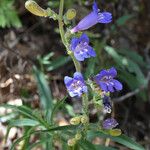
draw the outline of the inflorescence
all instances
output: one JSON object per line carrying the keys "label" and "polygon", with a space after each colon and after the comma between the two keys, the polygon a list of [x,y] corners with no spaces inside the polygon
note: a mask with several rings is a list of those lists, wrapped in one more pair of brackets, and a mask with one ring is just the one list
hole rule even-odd
{"label": "inflorescence", "polygon": [[[110,93],[114,93],[113,92],[122,90],[123,87],[121,83],[116,79],[115,78],[117,75],[117,70],[113,67],[111,68],[106,70],[104,69],[102,70],[90,80],[90,84],[91,88],[95,94],[93,97],[97,100],[97,98],[101,100],[102,101],[103,109],[104,109],[106,113],[111,113],[112,108],[112,104],[110,96]],[[98,8],[96,3],[94,0],[93,9],[91,13],[90,13],[86,16],[73,28],[69,31],[73,34],[80,31],[83,31],[93,26],[98,23],[104,23],[106,24],[111,22],[112,20],[112,14],[108,12],[101,12]],[[75,57],[79,62],[83,61],[87,58],[94,57],[96,56],[96,52],[94,50],[89,44],[89,40],[88,36],[84,33],[79,37],[73,37],[71,40],[70,48],[73,53]],[[65,75],[64,81],[69,94],[72,97],[81,97],[88,92],[88,86],[87,86],[81,73],[78,72],[74,73],[74,74],[73,78],[66,76]],[[118,125],[118,122],[113,118],[109,118],[105,120],[104,120],[102,124],[102,128],[105,130],[110,130],[114,128]],[[74,117],[76,118],[72,118],[71,123],[72,124],[76,125],[80,123],[80,117]]]}
{"label": "inflorescence", "polygon": [[[70,120],[70,124],[75,125],[80,125],[84,126],[84,131],[86,131],[88,126],[89,120],[87,111],[88,107],[88,102],[85,98],[88,97],[88,90],[92,89],[93,99],[93,104],[102,106],[104,111],[107,113],[111,113],[112,109],[112,102],[110,96],[111,93],[122,90],[123,87],[121,82],[116,79],[117,74],[117,70],[113,67],[109,69],[105,69],[101,70],[98,74],[93,76],[92,79],[85,80],[79,69],[76,67],[76,71],[72,77],[66,76],[64,78],[64,82],[68,92],[71,97],[78,97],[78,98],[82,97],[83,101],[83,106],[84,114],[73,118]],[[97,24],[97,23],[101,23],[106,24],[112,22],[112,14],[109,12],[101,12],[94,0],[92,11],[86,16],[74,27],[69,31],[69,40],[68,40],[66,36],[68,32],[67,31],[65,36],[64,32],[63,25],[62,19],[63,21],[63,14],[61,9],[59,15],[49,8],[45,10],[45,9],[41,8],[37,3],[32,0],[28,0],[25,5],[26,9],[28,9],[33,14],[38,16],[49,17],[55,20],[59,20],[59,27],[62,40],[67,49],[68,54],[71,56],[74,62],[75,66],[81,65],[79,62],[83,62],[87,58],[95,57],[96,53],[94,49],[89,45],[90,41],[88,36],[84,33],[79,37],[74,37],[70,38],[71,33],[74,36],[76,32],[84,31]],[[119,124],[114,118],[110,117],[103,121],[101,125],[101,129],[108,131],[112,135],[117,136],[121,134],[121,129],[113,129]],[[68,140],[68,145],[71,146],[75,145],[77,141],[81,139],[82,135],[79,130],[73,139]],[[69,9],[66,14],[66,18],[71,21],[75,16],[77,12],[73,9]],[[70,40],[70,43],[68,42]]]}

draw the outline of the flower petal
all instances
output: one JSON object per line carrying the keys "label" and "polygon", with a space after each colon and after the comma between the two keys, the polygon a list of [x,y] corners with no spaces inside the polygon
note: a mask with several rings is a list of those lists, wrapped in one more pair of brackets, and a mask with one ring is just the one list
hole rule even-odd
{"label": "flower petal", "polygon": [[70,90],[69,95],[72,97],[74,97],[78,95],[78,94],[71,91]]}
{"label": "flower petal", "polygon": [[122,90],[123,87],[121,83],[117,80],[113,79],[114,86],[117,91]]}
{"label": "flower petal", "polygon": [[98,13],[99,10],[96,2],[94,0],[94,2],[92,7],[94,12],[97,13]]}
{"label": "flower petal", "polygon": [[89,38],[84,32],[79,39],[81,41],[83,41],[87,43],[88,44],[89,42]]}
{"label": "flower petal", "polygon": [[110,23],[112,20],[112,14],[108,12],[101,12],[103,13],[99,13],[98,16],[98,22],[101,23]]}
{"label": "flower petal", "polygon": [[73,77],[75,78],[73,79],[80,80],[84,80],[82,74],[79,72],[75,72]]}
{"label": "flower petal", "polygon": [[91,13],[84,17],[78,24],[78,25],[71,30],[71,33],[75,33],[76,32],[85,30],[89,28],[98,23],[98,14],[94,13],[96,12],[91,12]]}
{"label": "flower petal", "polygon": [[101,79],[105,76],[108,76],[108,71],[104,69],[102,70],[101,70],[99,74],[97,75],[99,75],[99,79]]}
{"label": "flower petal", "polygon": [[106,129],[110,129],[115,128],[118,124],[118,122],[113,118],[109,118],[103,121],[103,128]]}
{"label": "flower petal", "polygon": [[88,49],[88,54],[93,57],[97,56],[96,55],[96,52],[94,50],[90,45]]}
{"label": "flower petal", "polygon": [[100,87],[103,91],[108,92],[107,84],[103,82],[99,82]]}
{"label": "flower petal", "polygon": [[66,85],[70,84],[73,80],[74,79],[68,76],[65,76],[64,79],[64,81]]}
{"label": "flower petal", "polygon": [[114,92],[114,89],[112,85],[110,84],[107,86],[109,91],[112,92]]}
{"label": "flower petal", "polygon": [[74,51],[79,42],[79,39],[77,38],[72,38],[71,43],[71,50]]}
{"label": "flower petal", "polygon": [[83,55],[82,55],[79,53],[74,52],[74,54],[75,58],[79,61],[84,61],[84,59]]}
{"label": "flower petal", "polygon": [[109,69],[109,75],[114,78],[115,77],[117,76],[117,72],[115,68],[113,67]]}
{"label": "flower petal", "polygon": [[83,86],[83,87],[82,89],[85,94],[86,92],[87,94],[88,90],[87,86]]}

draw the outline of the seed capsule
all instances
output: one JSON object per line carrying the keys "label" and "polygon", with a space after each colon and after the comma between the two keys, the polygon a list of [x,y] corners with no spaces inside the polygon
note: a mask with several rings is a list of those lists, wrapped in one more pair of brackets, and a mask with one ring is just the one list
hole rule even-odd
{"label": "seed capsule", "polygon": [[122,133],[120,129],[111,129],[110,131],[109,129],[109,134],[113,136],[118,136],[122,134],[120,133]]}
{"label": "seed capsule", "polygon": [[77,140],[80,140],[82,136],[80,133],[77,133],[75,136],[76,141]]}
{"label": "seed capsule", "polygon": [[68,9],[67,14],[66,12],[66,16],[67,20],[73,20],[71,19],[75,18],[76,14],[76,10],[74,9]]}
{"label": "seed capsule", "polygon": [[85,124],[88,123],[89,120],[87,116],[82,116],[81,119],[81,123]]}
{"label": "seed capsule", "polygon": [[69,147],[70,146],[74,146],[76,143],[76,139],[74,138],[70,139],[69,139],[67,143]]}
{"label": "seed capsule", "polygon": [[70,120],[70,124],[74,125],[78,125],[80,123],[81,119],[80,117],[75,117]]}
{"label": "seed capsule", "polygon": [[36,2],[32,0],[28,0],[27,2],[26,0],[25,7],[25,8],[33,14],[37,16],[47,17],[48,16],[48,12],[39,6]]}

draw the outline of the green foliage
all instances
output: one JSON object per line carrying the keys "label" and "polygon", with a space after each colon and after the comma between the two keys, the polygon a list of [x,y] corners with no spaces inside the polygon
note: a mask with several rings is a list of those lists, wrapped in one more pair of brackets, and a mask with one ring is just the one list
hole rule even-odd
{"label": "green foliage", "polygon": [[[130,50],[118,50],[113,48],[109,46],[107,46],[104,48],[107,53],[112,57],[118,68],[119,69],[120,67],[120,71],[119,76],[122,80],[126,82],[130,89],[133,90],[142,86],[146,86],[147,85],[147,81],[145,76],[143,72],[143,67],[144,65],[146,69],[148,65],[144,62],[142,58],[139,54]],[[145,101],[147,96],[145,91],[141,91],[139,94],[140,97]],[[131,51],[131,53],[129,52]]]}
{"label": "green foliage", "polygon": [[111,136],[99,131],[94,131],[96,132],[92,131],[89,131],[88,134],[88,139],[91,140],[96,137],[105,138],[110,138],[111,140],[123,145],[131,149],[136,150],[144,150],[144,148],[140,145],[130,138],[124,135],[121,135],[117,137]]}
{"label": "green foliage", "polygon": [[79,144],[83,150],[102,150],[100,149],[105,150],[117,150],[117,149],[110,147],[106,147],[102,145],[99,145],[93,144],[87,140],[81,140],[81,142]]}
{"label": "green foliage", "polygon": [[52,109],[52,95],[46,80],[45,77],[45,75],[39,70],[35,67],[34,68],[34,73],[36,78],[39,91],[40,95],[40,99],[41,105],[43,108],[43,109],[47,110]]}
{"label": "green foliage", "polygon": [[21,27],[21,23],[19,18],[17,14],[17,12],[14,8],[13,3],[14,5],[14,0],[1,0],[0,3],[0,27],[4,28],[5,27],[12,27],[10,26],[17,27]]}
{"label": "green foliage", "polygon": [[41,68],[43,71],[45,67],[46,71],[52,71],[59,68],[59,67],[63,66],[72,60],[71,59],[71,58],[67,56],[60,56],[57,58],[53,59],[54,53],[52,52],[42,57],[40,56],[39,55],[38,59],[41,66]]}

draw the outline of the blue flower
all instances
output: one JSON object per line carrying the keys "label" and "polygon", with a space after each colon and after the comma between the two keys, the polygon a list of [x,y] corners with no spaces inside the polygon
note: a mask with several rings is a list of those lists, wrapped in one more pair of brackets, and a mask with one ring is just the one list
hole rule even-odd
{"label": "blue flower", "polygon": [[84,61],[85,58],[94,57],[96,56],[96,54],[92,47],[90,46],[89,45],[89,39],[87,35],[83,33],[81,36],[82,37],[76,38],[72,38],[71,43],[71,49],[74,53],[75,58],[79,61]]}
{"label": "blue flower", "polygon": [[80,96],[84,93],[87,93],[87,86],[85,84],[82,74],[78,72],[75,72],[73,76],[73,78],[66,76],[65,76],[64,80],[65,84],[70,96],[73,97],[77,96],[80,97],[82,97]]}
{"label": "blue flower", "polygon": [[104,108],[104,109],[107,113],[111,113],[111,108],[112,108],[110,100],[110,97],[109,97],[105,95],[104,96],[102,99]]}
{"label": "blue flower", "polygon": [[85,30],[89,28],[98,23],[105,23],[103,24],[110,23],[112,20],[112,14],[108,12],[100,12],[100,11],[97,6],[96,2],[94,2],[93,7],[93,11],[86,16],[72,29],[71,28],[71,33],[75,33],[76,32]]}
{"label": "blue flower", "polygon": [[105,120],[104,120],[102,125],[104,129],[111,129],[115,128],[118,124],[118,122],[113,118],[109,118]]}
{"label": "blue flower", "polygon": [[96,75],[94,79],[95,79],[95,81],[100,87],[103,91],[107,92],[111,91],[109,92],[114,92],[115,90],[117,91],[122,90],[122,84],[117,80],[113,78],[116,77],[117,73],[116,69],[113,67],[108,70],[104,70],[100,71],[101,72],[97,75]]}

